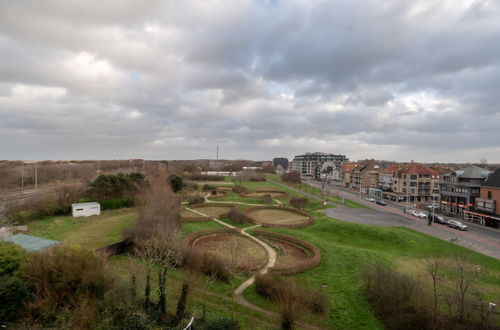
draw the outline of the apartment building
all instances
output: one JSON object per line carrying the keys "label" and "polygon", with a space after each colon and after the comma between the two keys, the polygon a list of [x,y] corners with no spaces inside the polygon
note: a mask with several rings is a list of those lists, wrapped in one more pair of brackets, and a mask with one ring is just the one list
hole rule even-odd
{"label": "apartment building", "polygon": [[350,175],[352,171],[358,164],[357,162],[346,162],[348,163],[343,163],[340,168],[340,182],[342,186],[349,187],[350,185]]}
{"label": "apartment building", "polygon": [[489,175],[480,188],[480,195],[475,201],[475,207],[477,211],[481,211],[490,214],[500,216],[500,168],[499,168]]}
{"label": "apartment building", "polygon": [[362,192],[367,193],[369,188],[377,188],[379,183],[379,178],[380,166],[379,162],[373,160],[366,160],[358,162],[357,166],[350,172],[349,183],[349,187]]}
{"label": "apartment building", "polygon": [[338,155],[329,153],[317,152],[313,152],[295,156],[290,165],[291,170],[300,172],[301,176],[309,176],[319,178],[322,167],[325,162],[332,162],[336,167],[340,167],[342,163],[348,162],[348,158],[344,155]]}
{"label": "apartment building", "polygon": [[392,194],[389,194],[394,197],[392,199],[399,201],[406,201],[414,203],[428,203],[437,200],[439,197],[439,190],[440,176],[438,172],[422,164],[411,162],[413,163],[400,164],[399,168],[394,170],[393,175],[393,179]]}
{"label": "apartment building", "polygon": [[469,211],[474,209],[476,198],[480,198],[480,191],[485,179],[493,172],[477,166],[470,166],[443,175],[440,185],[441,208],[443,212],[457,215],[461,214],[465,211]]}

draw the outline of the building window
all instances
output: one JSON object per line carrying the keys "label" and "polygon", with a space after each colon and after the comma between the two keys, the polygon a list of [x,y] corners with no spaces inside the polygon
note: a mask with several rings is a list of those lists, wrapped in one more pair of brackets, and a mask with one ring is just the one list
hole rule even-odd
{"label": "building window", "polygon": [[487,198],[491,200],[492,198],[492,193],[493,192],[489,191],[487,193]]}
{"label": "building window", "polygon": [[417,179],[417,175],[410,175],[410,179],[412,180],[416,180]]}

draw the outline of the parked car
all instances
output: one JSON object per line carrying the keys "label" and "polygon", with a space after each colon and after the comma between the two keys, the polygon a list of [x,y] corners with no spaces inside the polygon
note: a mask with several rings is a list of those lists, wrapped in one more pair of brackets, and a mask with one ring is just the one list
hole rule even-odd
{"label": "parked car", "polygon": [[447,220],[443,217],[439,215],[429,215],[429,216],[433,222],[440,224],[448,224],[448,220]]}
{"label": "parked car", "polygon": [[448,222],[448,226],[450,226],[452,228],[458,229],[463,231],[468,230],[468,226],[457,220],[449,220]]}
{"label": "parked car", "polygon": [[368,197],[364,199],[368,200],[366,201],[372,202],[374,202],[377,201],[373,198]]}
{"label": "parked car", "polygon": [[385,201],[381,200],[377,200],[376,203],[380,205],[384,205],[383,206],[387,205],[387,203]]}
{"label": "parked car", "polygon": [[434,205],[428,205],[426,208],[432,211],[432,210],[436,210],[440,208],[440,206],[436,204],[432,204]]}
{"label": "parked car", "polygon": [[427,218],[427,216],[424,212],[415,210],[411,212],[412,215],[420,218]]}

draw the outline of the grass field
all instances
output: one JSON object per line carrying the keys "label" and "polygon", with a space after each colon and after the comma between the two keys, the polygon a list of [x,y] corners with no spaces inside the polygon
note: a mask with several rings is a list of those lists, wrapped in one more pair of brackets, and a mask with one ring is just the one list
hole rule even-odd
{"label": "grass field", "polygon": [[63,244],[72,245],[78,245],[83,247],[96,248],[123,240],[122,234],[125,229],[133,225],[137,217],[136,209],[122,209],[118,210],[104,211],[98,216],[74,218],[69,216],[52,217],[31,222],[28,226],[29,229],[28,234],[59,241]]}
{"label": "grass field", "polygon": [[[210,217],[215,217],[217,218],[224,214],[228,213],[230,209],[230,207],[226,206],[202,206],[204,207],[191,208]],[[180,214],[182,218],[191,218],[195,217],[198,218],[203,216],[189,209],[184,209],[186,210],[182,210]]]}
{"label": "grass field", "polygon": [[[492,301],[499,302],[500,292],[500,261],[447,242],[409,229],[396,227],[381,227],[349,223],[329,218],[321,214],[322,204],[310,198],[306,209],[309,214],[316,217],[316,223],[306,228],[298,229],[265,229],[294,236],[312,243],[320,249],[322,257],[321,262],[316,268],[290,277],[320,288],[329,295],[331,303],[326,319],[319,317],[309,321],[329,329],[383,329],[383,326],[375,316],[363,295],[361,274],[364,268],[378,261],[420,279],[426,284],[425,261],[437,253],[451,256],[455,253],[467,251],[470,255],[470,261],[481,268],[482,273],[476,284],[479,291]],[[64,244],[73,244],[94,248],[122,240],[122,231],[133,224],[137,216],[133,208],[102,212],[101,216],[85,218],[56,217],[35,221],[29,224],[29,234],[60,241]],[[213,282],[209,286],[210,294],[208,300],[210,313],[214,316],[230,316],[232,290],[246,279],[242,274],[234,278],[232,283]],[[180,286],[184,280],[193,281],[198,286],[190,297],[190,309],[196,315],[201,315],[201,291],[198,277],[195,281],[190,274],[179,269],[170,272],[168,281],[169,309],[175,309],[175,302],[180,291]],[[238,305],[236,309],[236,319],[241,322],[242,328],[265,329],[278,328],[275,321],[263,314]],[[251,212],[263,221],[285,221],[307,217],[281,210],[265,209]],[[290,199],[305,195],[268,182],[242,182],[251,191],[264,187],[273,187],[287,192],[289,196],[275,198],[288,207]],[[118,279],[127,280],[128,261],[135,258],[127,256],[118,256],[109,259],[109,267]],[[182,223],[181,230],[182,237],[196,231],[223,227],[215,221]],[[244,292],[244,297],[253,303],[267,310],[277,310],[276,306],[256,293],[253,286]],[[261,198],[244,198],[231,191],[228,197],[216,200],[262,204]],[[447,280],[441,283],[444,290],[451,290],[451,281],[455,276],[449,263],[443,272]],[[206,248],[227,253],[227,242],[211,242]],[[293,258],[300,258],[300,251],[289,250],[289,259],[283,258],[280,262],[293,262]],[[320,189],[305,186],[303,191],[320,196]],[[366,207],[359,204],[346,200],[348,207]],[[210,207],[212,212],[220,212],[228,207]],[[328,197],[335,203],[341,203],[339,197]],[[239,203],[237,207],[242,209],[248,207]],[[237,227],[248,227],[252,224],[244,224]],[[221,219],[232,224],[229,219]],[[270,177],[279,180],[276,176]]]}
{"label": "grass field", "polygon": [[[404,228],[389,228],[347,223],[326,217],[320,217],[314,225],[298,230],[276,229],[268,229],[277,232],[289,234],[308,241],[318,246],[322,254],[322,261],[316,268],[293,277],[306,281],[312,285],[321,286],[330,297],[331,303],[327,321],[327,328],[354,329],[379,329],[383,328],[371,311],[370,307],[362,295],[362,288],[361,273],[364,268],[377,261],[391,265],[396,268],[400,267],[402,261],[411,265],[420,264],[424,258],[440,253],[450,256],[457,252],[470,251],[470,261],[484,269],[486,274],[478,280],[478,286],[491,291],[493,296],[500,287],[500,261],[415,231]],[[260,299],[255,299],[254,303],[259,304]],[[256,294],[247,294],[250,298]]]}

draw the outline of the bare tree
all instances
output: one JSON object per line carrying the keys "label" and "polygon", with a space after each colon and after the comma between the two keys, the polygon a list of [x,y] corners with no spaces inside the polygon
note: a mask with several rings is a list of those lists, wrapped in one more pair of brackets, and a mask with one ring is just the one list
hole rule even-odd
{"label": "bare tree", "polygon": [[273,299],[277,304],[279,308],[281,316],[280,323],[282,330],[289,330],[294,329],[297,320],[302,312],[308,308],[307,304],[305,300],[301,298],[301,289],[299,283],[296,281],[288,281],[286,290],[277,290],[275,291]]}
{"label": "bare tree", "polygon": [[178,229],[180,225],[178,214],[180,207],[180,199],[172,191],[170,185],[167,180],[168,176],[164,169],[160,168],[149,171],[146,177],[148,183],[139,196],[138,208],[139,212],[139,218],[133,229],[125,235],[133,242],[135,251],[137,255],[145,259],[148,263],[148,269],[146,277],[146,287],[145,296],[148,309],[151,303],[150,298],[150,277],[153,264],[158,266],[158,293],[159,301],[158,306],[161,314],[166,312],[166,279],[168,270],[178,265],[183,260],[183,250],[181,241],[178,235]]}
{"label": "bare tree", "polygon": [[[174,233],[163,231],[154,232],[149,238],[135,240],[134,243],[136,253],[147,261],[149,266],[148,269],[147,282],[151,272],[153,264],[158,266],[158,308],[161,313],[166,313],[166,281],[168,271],[176,267],[182,262],[183,256],[183,251],[180,239]],[[151,304],[148,300],[148,294],[146,300],[147,298],[146,304]]]}
{"label": "bare tree", "polygon": [[433,287],[434,308],[433,312],[434,319],[435,321],[438,313],[438,298],[439,296],[437,290],[437,281],[439,277],[439,272],[442,266],[446,259],[443,256],[437,255],[427,260],[426,266],[427,272],[431,275]]}
{"label": "bare tree", "polygon": [[236,239],[231,239],[228,247],[229,251],[228,267],[230,271],[231,275],[231,279],[232,295],[232,320],[234,320],[234,289],[235,291],[234,284],[234,277],[241,268],[243,261],[244,253],[244,249],[243,245],[238,236],[235,235]]}
{"label": "bare tree", "polygon": [[469,263],[468,260],[469,254],[464,252],[460,253],[457,253],[454,258],[455,264],[456,279],[455,280],[455,290],[456,298],[458,306],[458,313],[459,321],[463,323],[466,312],[466,299],[469,292],[475,281],[479,276],[480,272],[480,268],[476,266]]}

